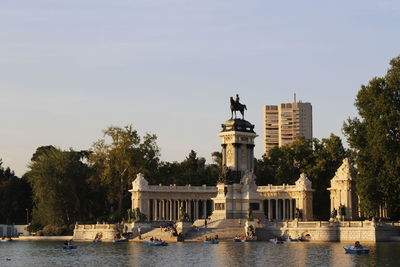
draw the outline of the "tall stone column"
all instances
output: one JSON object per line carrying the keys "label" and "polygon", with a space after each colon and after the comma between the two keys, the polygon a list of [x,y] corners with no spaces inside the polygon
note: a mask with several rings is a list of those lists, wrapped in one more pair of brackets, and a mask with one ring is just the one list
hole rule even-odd
{"label": "tall stone column", "polygon": [[147,220],[150,221],[151,217],[152,217],[150,213],[151,211],[151,202],[149,198],[147,201],[147,210],[146,214],[147,216]]}
{"label": "tall stone column", "polygon": [[161,215],[161,219],[164,220],[165,220],[165,201],[164,198],[161,202],[161,211],[162,211]]}
{"label": "tall stone column", "polygon": [[172,221],[173,219],[173,203],[172,201],[174,200],[169,200],[169,220]]}
{"label": "tall stone column", "polygon": [[158,200],[156,199],[154,199],[154,220],[158,220]]}
{"label": "tall stone column", "polygon": [[222,150],[222,166],[226,166],[227,161],[226,160],[226,155],[227,157],[226,152],[226,150],[227,144],[221,144]]}
{"label": "tall stone column", "polygon": [[282,220],[286,220],[286,199],[282,199],[282,206],[283,204],[282,209],[282,213],[283,211],[282,216]]}
{"label": "tall stone column", "polygon": [[173,207],[173,220],[177,220],[176,217],[176,212],[177,204],[177,200],[172,200],[173,202],[172,201]]}
{"label": "tall stone column", "polygon": [[205,220],[207,217],[207,200],[203,200],[203,216]]}
{"label": "tall stone column", "polygon": [[275,211],[276,215],[275,217],[276,219],[277,220],[281,219],[279,217],[279,199],[274,200],[276,201],[276,213]]}
{"label": "tall stone column", "polygon": [[196,200],[196,220],[200,219],[199,218],[199,200]]}
{"label": "tall stone column", "polygon": [[191,220],[193,219],[191,210],[191,206],[192,200],[187,200],[187,213],[189,217],[190,221]]}
{"label": "tall stone column", "polygon": [[291,221],[292,219],[293,221],[293,201],[294,200],[290,199],[290,217],[289,215]]}
{"label": "tall stone column", "polygon": [[249,161],[248,166],[249,170],[254,171],[254,149],[255,145],[253,144],[249,144],[247,145],[248,153],[248,157]]}
{"label": "tall stone column", "polygon": [[273,219],[272,214],[272,199],[268,199],[269,210],[268,215],[269,220],[272,220]]}

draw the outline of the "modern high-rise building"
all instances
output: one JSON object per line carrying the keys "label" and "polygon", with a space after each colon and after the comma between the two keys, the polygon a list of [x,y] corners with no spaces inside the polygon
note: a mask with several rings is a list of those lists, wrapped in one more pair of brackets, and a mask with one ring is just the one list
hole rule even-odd
{"label": "modern high-rise building", "polygon": [[264,134],[264,152],[267,156],[272,147],[287,145],[292,143],[299,136],[303,136],[310,141],[313,138],[312,133],[312,107],[311,103],[295,102],[291,103],[282,103],[278,105],[265,105],[263,108],[263,116],[264,126],[263,130]]}

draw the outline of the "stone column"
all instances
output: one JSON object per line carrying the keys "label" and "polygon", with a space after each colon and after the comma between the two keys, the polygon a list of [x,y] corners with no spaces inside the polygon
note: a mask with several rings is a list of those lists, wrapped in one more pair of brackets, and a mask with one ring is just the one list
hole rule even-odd
{"label": "stone column", "polygon": [[153,200],[154,204],[154,217],[153,217],[155,221],[158,220],[158,200],[156,199]]}
{"label": "stone column", "polygon": [[172,213],[172,207],[173,209],[172,205],[172,201],[171,198],[168,202],[169,208],[169,220],[172,221],[173,220],[172,217],[173,216]]}
{"label": "stone column", "polygon": [[290,214],[289,219],[292,220],[293,220],[293,201],[294,200],[290,199]]}
{"label": "stone column", "polygon": [[203,218],[206,219],[207,217],[207,200],[203,200]]}
{"label": "stone column", "polygon": [[279,220],[279,205],[278,207],[279,203],[279,199],[275,199],[276,203],[276,207],[275,216],[276,214],[275,219],[278,220]]}
{"label": "stone column", "polygon": [[221,144],[222,148],[222,166],[226,166],[226,150],[227,144]]}
{"label": "stone column", "polygon": [[199,203],[198,200],[195,200],[195,219],[196,221],[199,217],[199,205],[198,207]]}
{"label": "stone column", "polygon": [[249,170],[254,171],[254,149],[255,145],[253,144],[248,144],[247,146],[248,154],[248,158],[249,162],[248,166]]}
{"label": "stone column", "polygon": [[150,208],[151,204],[150,199],[148,199],[147,202],[147,210],[146,214],[147,216],[147,220],[150,221],[151,216],[150,212],[151,210],[151,206]]}
{"label": "stone column", "polygon": [[163,200],[165,199],[161,200],[161,217],[160,215],[161,219],[161,220],[165,220],[165,200]]}
{"label": "stone column", "polygon": [[188,210],[187,211],[190,221],[191,220],[193,219],[191,209],[192,200],[188,200],[187,203]]}
{"label": "stone column", "polygon": [[282,214],[282,220],[286,220],[286,199],[283,199],[282,202],[283,207],[282,208],[283,213]]}
{"label": "stone column", "polygon": [[272,200],[270,199],[268,199],[268,220],[272,220]]}
{"label": "stone column", "polygon": [[172,200],[172,220],[176,220],[176,207],[177,203],[176,205],[176,200]]}

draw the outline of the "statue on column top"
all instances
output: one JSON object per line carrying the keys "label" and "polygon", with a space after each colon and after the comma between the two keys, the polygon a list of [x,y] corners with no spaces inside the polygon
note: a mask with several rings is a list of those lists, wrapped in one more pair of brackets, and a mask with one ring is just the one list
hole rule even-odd
{"label": "statue on column top", "polygon": [[244,111],[248,109],[247,108],[246,105],[240,103],[240,98],[238,94],[236,94],[236,100],[233,99],[233,97],[230,97],[230,103],[231,115],[231,119],[233,119],[233,112],[235,115],[235,120],[236,118],[236,111],[240,111],[241,115],[242,115],[242,119],[244,119]]}

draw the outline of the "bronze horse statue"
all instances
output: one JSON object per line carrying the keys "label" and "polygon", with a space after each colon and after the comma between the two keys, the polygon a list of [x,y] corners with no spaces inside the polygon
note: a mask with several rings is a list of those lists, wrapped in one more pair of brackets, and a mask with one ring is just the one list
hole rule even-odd
{"label": "bronze horse statue", "polygon": [[242,115],[242,119],[244,119],[244,110],[247,110],[246,105],[240,103],[239,100],[234,101],[233,97],[230,97],[230,99],[231,119],[233,119],[233,113],[235,113],[235,120],[236,118],[236,111],[240,111],[241,115]]}

